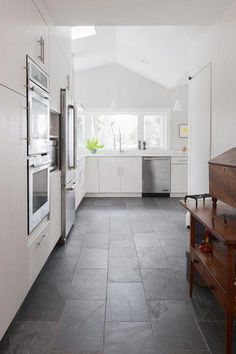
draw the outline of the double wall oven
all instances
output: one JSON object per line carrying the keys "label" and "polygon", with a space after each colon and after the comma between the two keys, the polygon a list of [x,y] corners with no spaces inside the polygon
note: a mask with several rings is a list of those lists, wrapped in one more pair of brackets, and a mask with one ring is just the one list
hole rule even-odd
{"label": "double wall oven", "polygon": [[49,140],[50,119],[49,98],[49,77],[41,68],[28,57],[27,58],[27,112],[28,118],[27,123],[28,138],[27,136],[28,146],[27,150],[28,152],[28,233],[31,233],[34,228],[40,223],[49,212],[50,169]]}

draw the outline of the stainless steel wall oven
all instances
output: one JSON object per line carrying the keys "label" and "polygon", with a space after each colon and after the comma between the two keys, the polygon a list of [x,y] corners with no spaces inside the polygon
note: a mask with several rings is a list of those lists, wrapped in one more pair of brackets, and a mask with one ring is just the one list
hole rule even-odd
{"label": "stainless steel wall oven", "polygon": [[28,232],[30,233],[44,218],[49,212],[50,179],[50,167],[51,161],[49,155],[36,155],[38,156],[33,156],[28,159]]}
{"label": "stainless steel wall oven", "polygon": [[27,123],[28,131],[28,155],[47,153],[49,149],[48,143],[49,139],[50,116],[49,103],[49,78],[47,74],[35,63],[27,56],[27,99],[28,125]]}

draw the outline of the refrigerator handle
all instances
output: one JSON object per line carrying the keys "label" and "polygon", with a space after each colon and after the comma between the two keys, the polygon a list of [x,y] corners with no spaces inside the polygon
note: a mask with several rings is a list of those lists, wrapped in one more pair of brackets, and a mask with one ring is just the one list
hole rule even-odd
{"label": "refrigerator handle", "polygon": [[74,119],[74,147],[73,145],[74,151],[74,168],[78,167],[77,166],[77,111],[75,105],[74,107],[74,115],[73,113]]}

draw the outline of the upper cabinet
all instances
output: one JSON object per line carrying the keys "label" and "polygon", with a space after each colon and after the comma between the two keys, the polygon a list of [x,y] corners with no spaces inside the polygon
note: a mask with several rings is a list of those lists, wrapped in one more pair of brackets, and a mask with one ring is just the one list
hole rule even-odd
{"label": "upper cabinet", "polygon": [[71,45],[71,41],[70,28],[52,26],[50,29],[50,95],[51,99],[50,104],[50,108],[58,113],[60,110],[60,89],[63,88],[68,90],[68,97],[69,103],[73,104],[73,75],[72,62]]}
{"label": "upper cabinet", "polygon": [[8,87],[22,94],[25,94],[25,89],[26,75],[25,71],[26,59],[26,40],[27,28],[25,18],[26,5],[25,1],[19,0],[0,0],[0,41],[1,45],[0,64],[0,84]]}
{"label": "upper cabinet", "polygon": [[27,30],[26,35],[27,41],[26,54],[28,54],[43,70],[49,74],[49,27],[41,14],[36,6],[32,0],[26,0],[26,22]]}
{"label": "upper cabinet", "polygon": [[44,18],[47,18],[41,8],[38,8],[33,0],[0,0],[0,40],[1,46],[0,65],[0,84],[5,86],[21,94],[26,95],[26,55],[29,55],[50,77],[51,105],[51,109],[60,112],[60,88],[67,88],[69,93],[69,99],[73,104],[73,73],[71,43],[71,28],[54,26],[50,22],[50,26]]}

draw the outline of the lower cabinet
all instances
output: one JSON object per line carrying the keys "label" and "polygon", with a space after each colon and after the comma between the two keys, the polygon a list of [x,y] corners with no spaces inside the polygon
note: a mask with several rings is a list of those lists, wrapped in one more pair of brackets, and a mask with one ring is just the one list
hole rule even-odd
{"label": "lower cabinet", "polygon": [[85,170],[86,180],[86,192],[89,193],[99,193],[99,168],[100,158],[94,157],[89,157],[87,158],[86,159],[86,166]]}
{"label": "lower cabinet", "polygon": [[29,288],[31,287],[38,275],[46,261],[52,250],[50,234],[50,221],[46,218],[40,225],[40,226],[35,229],[29,237],[28,246],[28,251],[29,281]]}
{"label": "lower cabinet", "polygon": [[77,209],[83,198],[85,194],[85,160],[84,158],[80,160],[79,161],[79,165],[76,169],[75,174],[76,172],[76,182],[79,184],[76,186],[75,193],[75,209]]}
{"label": "lower cabinet", "polygon": [[102,193],[116,193],[120,192],[121,188],[121,158],[117,157],[104,157],[99,159],[100,185],[99,192]]}
{"label": "lower cabinet", "polygon": [[120,193],[133,194],[142,194],[142,157],[100,157],[94,158],[88,156],[86,164],[86,193],[112,193],[116,194]]}
{"label": "lower cabinet", "polygon": [[129,157],[125,158],[122,158],[121,173],[121,192],[124,193],[142,193],[142,158],[140,157]]}
{"label": "lower cabinet", "polygon": [[188,167],[187,162],[187,158],[175,157],[174,156],[171,160],[171,194],[187,194],[187,188],[188,190],[187,183],[187,178],[188,172],[187,174]]}

